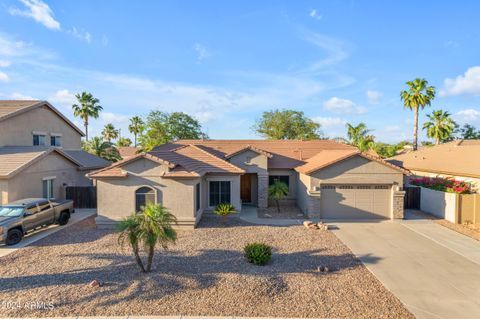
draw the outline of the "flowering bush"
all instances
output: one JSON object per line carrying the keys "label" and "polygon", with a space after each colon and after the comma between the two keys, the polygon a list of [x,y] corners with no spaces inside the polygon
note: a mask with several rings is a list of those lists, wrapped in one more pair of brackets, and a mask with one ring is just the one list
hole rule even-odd
{"label": "flowering bush", "polygon": [[419,178],[413,178],[410,180],[410,184],[423,187],[445,192],[463,194],[468,194],[472,193],[472,188],[470,183],[456,180],[452,178],[430,177],[423,177]]}

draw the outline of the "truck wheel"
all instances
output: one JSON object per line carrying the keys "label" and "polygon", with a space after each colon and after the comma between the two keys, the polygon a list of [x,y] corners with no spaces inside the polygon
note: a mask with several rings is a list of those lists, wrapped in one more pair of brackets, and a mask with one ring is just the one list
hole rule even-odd
{"label": "truck wheel", "polygon": [[67,224],[70,218],[70,213],[66,212],[62,212],[59,217],[58,222],[59,225],[63,225],[62,226]]}
{"label": "truck wheel", "polygon": [[23,232],[19,229],[13,229],[7,232],[6,245],[13,245],[17,244],[22,240],[23,236]]}

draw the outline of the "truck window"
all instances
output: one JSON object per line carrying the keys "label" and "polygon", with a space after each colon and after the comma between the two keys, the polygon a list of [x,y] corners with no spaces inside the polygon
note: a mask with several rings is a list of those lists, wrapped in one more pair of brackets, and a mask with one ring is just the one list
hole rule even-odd
{"label": "truck window", "polygon": [[30,214],[32,214],[32,215],[37,213],[38,211],[37,207],[35,204],[34,206],[30,206],[25,208],[25,211]]}
{"label": "truck window", "polygon": [[49,202],[41,202],[37,205],[39,206],[39,210],[40,212],[43,211],[50,209],[51,207]]}

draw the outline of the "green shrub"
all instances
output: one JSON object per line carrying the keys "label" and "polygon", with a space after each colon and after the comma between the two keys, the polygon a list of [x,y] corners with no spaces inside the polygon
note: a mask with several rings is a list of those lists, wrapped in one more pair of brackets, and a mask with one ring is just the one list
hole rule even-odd
{"label": "green shrub", "polygon": [[245,246],[244,250],[245,254],[245,258],[249,261],[248,262],[252,263],[256,265],[265,265],[270,261],[272,254],[272,247],[269,246],[263,243],[252,243]]}
{"label": "green shrub", "polygon": [[214,212],[216,214],[223,217],[223,222],[226,223],[227,219],[227,217],[231,214],[236,213],[236,210],[234,206],[230,204],[226,203],[221,203],[215,207]]}

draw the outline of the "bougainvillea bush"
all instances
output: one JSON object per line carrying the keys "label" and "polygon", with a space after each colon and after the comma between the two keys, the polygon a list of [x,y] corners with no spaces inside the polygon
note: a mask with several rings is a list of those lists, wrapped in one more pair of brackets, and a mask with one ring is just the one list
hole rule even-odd
{"label": "bougainvillea bush", "polygon": [[420,178],[413,178],[410,180],[410,184],[423,187],[445,192],[463,194],[472,194],[472,188],[471,183],[466,182],[453,179],[454,178],[429,177],[422,177]]}

